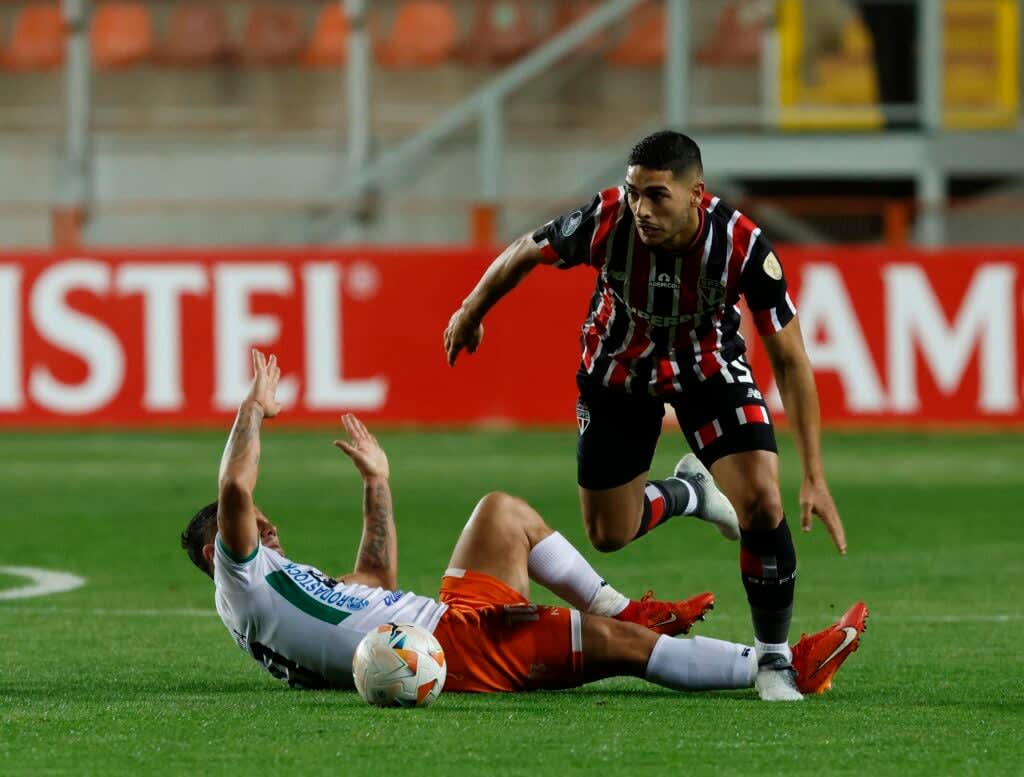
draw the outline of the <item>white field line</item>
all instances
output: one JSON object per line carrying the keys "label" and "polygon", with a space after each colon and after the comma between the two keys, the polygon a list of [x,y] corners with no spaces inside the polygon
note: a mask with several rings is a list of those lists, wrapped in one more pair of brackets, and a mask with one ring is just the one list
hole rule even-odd
{"label": "white field line", "polygon": [[[0,604],[0,615],[81,615],[134,618],[165,617],[217,617],[215,610],[183,608],[151,609],[133,609],[7,606]],[[991,614],[937,615],[920,614],[902,615],[881,613],[870,615],[869,622],[881,621],[899,623],[946,624],[977,623],[1007,623],[1024,621],[1024,613]],[[748,620],[749,616],[736,614],[719,614],[711,613],[707,622]],[[803,615],[793,620],[798,623],[805,621],[828,622],[836,617],[835,612],[814,616]]]}
{"label": "white field line", "polygon": [[32,567],[10,566],[0,566],[0,574],[18,577],[27,578],[30,582],[26,585],[0,590],[0,600],[20,599],[43,596],[73,590],[85,585],[85,579],[70,573]]}

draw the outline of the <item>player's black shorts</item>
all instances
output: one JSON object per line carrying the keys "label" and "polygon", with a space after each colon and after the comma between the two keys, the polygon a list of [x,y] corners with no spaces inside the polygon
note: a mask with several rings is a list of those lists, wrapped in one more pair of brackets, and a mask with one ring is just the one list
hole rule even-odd
{"label": "player's black shorts", "polygon": [[581,376],[576,377],[580,395],[577,403],[578,439],[577,446],[578,484],[585,488],[595,490],[612,488],[627,483],[650,468],[662,427],[665,403],[673,405],[680,428],[691,449],[707,467],[725,455],[753,450],[778,451],[768,408],[745,360],[741,356],[706,381],[687,385],[682,394],[672,399],[628,394],[597,385]]}

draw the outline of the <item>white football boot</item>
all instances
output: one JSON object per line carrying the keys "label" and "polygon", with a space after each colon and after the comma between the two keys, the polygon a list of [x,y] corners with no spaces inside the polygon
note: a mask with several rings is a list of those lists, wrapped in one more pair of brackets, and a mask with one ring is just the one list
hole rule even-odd
{"label": "white football boot", "polygon": [[676,466],[673,476],[691,484],[697,492],[697,512],[695,516],[715,525],[724,537],[735,542],[740,536],[737,514],[729,501],[716,486],[710,472],[694,454],[690,453],[683,457]]}
{"label": "white football boot", "polygon": [[761,699],[767,701],[799,701],[803,699],[803,695],[798,689],[795,671],[789,659],[778,653],[767,653],[759,658],[755,686]]}

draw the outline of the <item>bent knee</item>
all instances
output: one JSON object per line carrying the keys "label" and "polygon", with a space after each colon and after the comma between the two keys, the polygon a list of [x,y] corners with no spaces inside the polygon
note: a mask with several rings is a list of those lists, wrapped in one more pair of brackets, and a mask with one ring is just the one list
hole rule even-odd
{"label": "bent knee", "polygon": [[479,501],[473,513],[472,522],[477,523],[484,523],[493,528],[501,528],[531,531],[545,526],[542,517],[524,500],[505,492],[495,491],[487,494]]}
{"label": "bent knee", "polygon": [[626,546],[633,538],[628,532],[601,514],[584,516],[585,525],[589,541],[596,550],[606,553],[616,551]]}

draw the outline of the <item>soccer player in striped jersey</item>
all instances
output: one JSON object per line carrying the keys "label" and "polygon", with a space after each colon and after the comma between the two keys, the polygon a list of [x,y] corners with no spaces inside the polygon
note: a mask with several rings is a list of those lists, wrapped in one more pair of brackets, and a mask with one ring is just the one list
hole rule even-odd
{"label": "soccer player in striped jersey", "polygon": [[[415,623],[433,632],[445,652],[448,691],[493,692],[572,687],[614,675],[634,675],[679,691],[751,687],[756,673],[753,648],[715,639],[673,639],[670,635],[684,632],[711,604],[710,594],[679,603],[660,603],[665,622],[640,624],[600,614],[632,604],[603,581],[580,553],[523,501],[502,493],[490,493],[479,502],[455,547],[437,599],[403,591],[397,588],[397,545],[389,484],[390,464],[378,442],[353,415],[343,418],[349,441],[335,441],[363,478],[363,529],[354,571],[336,578],[286,557],[275,525],[256,507],[253,496],[259,468],[261,424],[280,410],[275,394],[280,374],[275,358],[253,351],[254,380],[239,410],[221,460],[218,501],[199,510],[182,536],[182,545],[195,565],[214,580],[216,609],[238,646],[276,677],[300,688],[352,688],[352,657],[362,637],[385,622]],[[793,648],[808,690],[826,690],[840,664],[857,648],[868,611],[859,602],[834,627],[802,640]],[[562,597],[571,607],[534,605],[528,601],[530,579]]]}
{"label": "soccer player in striped jersey", "polygon": [[[682,133],[663,131],[644,138],[632,149],[623,185],[599,192],[590,202],[519,238],[497,257],[451,319],[443,337],[451,366],[461,351],[474,352],[481,344],[485,314],[539,264],[567,268],[584,265],[596,270],[596,285],[581,333],[581,359],[577,370],[578,482],[583,518],[592,545],[603,551],[617,550],[679,515],[695,515],[715,522],[726,536],[739,534],[741,574],[750,606],[760,668],[756,684],[763,699],[800,700],[788,641],[796,573],[796,554],[779,491],[777,447],[769,409],[744,357],[746,346],[740,331],[740,298],[747,303],[770,360],[804,468],[800,499],[802,529],[809,532],[814,514],[824,522],[840,554],[847,552],[844,529],[826,481],[820,448],[818,396],[782,265],[761,229],[750,218],[706,192],[698,144]],[[648,475],[668,403],[693,454],[684,457],[670,477],[652,481]],[[738,533],[709,511],[699,495],[712,476],[738,513]]]}

